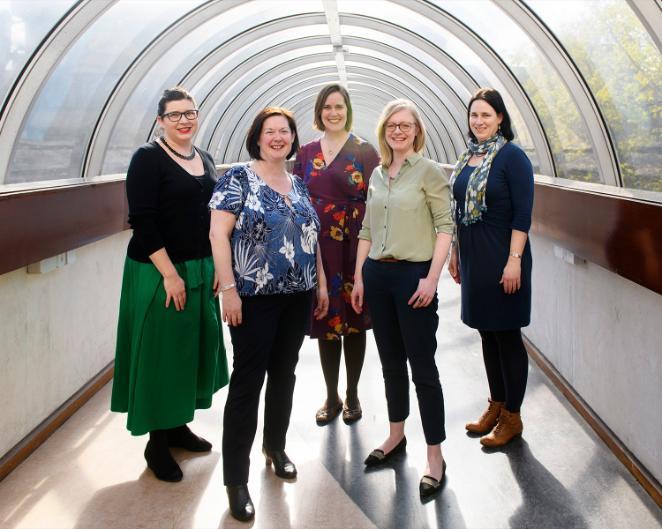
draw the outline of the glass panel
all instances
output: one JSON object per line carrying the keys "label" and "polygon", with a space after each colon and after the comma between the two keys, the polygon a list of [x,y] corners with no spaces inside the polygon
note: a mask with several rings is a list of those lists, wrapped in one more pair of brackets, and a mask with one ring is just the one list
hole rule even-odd
{"label": "glass panel", "polygon": [[298,0],[280,1],[265,0],[261,2],[250,2],[236,7],[202,23],[184,40],[178,42],[167,50],[145,76],[128,101],[113,131],[103,166],[103,173],[125,172],[131,155],[137,146],[144,142],[154,121],[156,105],[160,88],[177,85],[190,69],[214,49],[234,36],[257,26],[275,19],[303,12],[323,12],[322,0],[302,2]]}
{"label": "glass panel", "polygon": [[[501,92],[511,115],[518,142],[529,156],[536,172],[539,168],[538,157],[534,149],[529,130],[519,110],[504,89],[499,79],[485,62],[462,41],[432,21],[419,15],[415,10],[415,3],[411,4],[414,9],[408,9],[408,4],[398,5],[380,0],[363,0],[359,2],[351,0],[339,0],[338,4],[340,13],[353,13],[395,21],[401,26],[421,36],[452,57],[466,70],[479,86],[492,86]],[[466,116],[462,116],[458,121],[461,127],[466,130]],[[466,104],[471,97],[467,97]]]}
{"label": "glass panel", "polygon": [[34,51],[50,30],[75,2],[75,0],[0,0],[0,102],[5,99],[10,88]]}
{"label": "glass panel", "polygon": [[13,151],[6,180],[7,183],[75,178],[80,176],[83,157],[93,127],[109,92],[130,63],[158,32],[171,22],[197,5],[200,1],[166,2],[167,9],[155,9],[152,0],[123,0],[113,6],[96,21],[89,28],[69,50],[49,78],[33,103]]}
{"label": "glass panel", "polygon": [[474,32],[489,44],[508,66],[521,83],[533,104],[541,121],[550,145],[558,176],[570,179],[599,182],[600,177],[594,152],[586,124],[566,86],[558,74],[526,33],[493,3],[473,0],[463,2],[441,1],[435,3],[471,28]]}
{"label": "glass panel", "polygon": [[604,0],[600,2],[581,0],[574,1],[572,9],[568,9],[561,3],[534,0],[527,2],[556,34],[574,60],[590,86],[606,120],[616,145],[624,187],[662,192],[662,179],[660,175],[662,160],[659,144],[662,133],[662,56],[646,31],[625,1]]}

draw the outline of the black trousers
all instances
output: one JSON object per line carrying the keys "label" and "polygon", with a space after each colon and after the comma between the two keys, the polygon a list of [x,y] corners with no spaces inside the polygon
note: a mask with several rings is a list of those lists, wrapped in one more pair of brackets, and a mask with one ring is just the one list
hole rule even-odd
{"label": "black trousers", "polygon": [[430,262],[384,262],[367,259],[363,267],[364,295],[371,314],[374,334],[382,366],[389,419],[390,423],[404,421],[410,412],[407,359],[411,368],[412,377],[416,390],[426,443],[430,445],[440,444],[446,438],[443,394],[435,361],[438,300],[436,295],[428,307],[413,309],[407,303],[417,288],[419,280],[428,274]]}
{"label": "black trousers", "polygon": [[519,412],[522,404],[526,388],[528,375],[528,356],[521,335],[521,329],[500,331],[491,331],[479,330],[482,341],[483,355],[492,401],[505,402],[506,409],[511,412]]}
{"label": "black trousers", "polygon": [[270,450],[283,450],[290,418],[295,380],[295,371],[299,353],[309,321],[312,291],[301,293],[242,297],[242,325],[229,328],[233,347],[233,367],[224,414],[222,447],[224,479],[224,485],[242,485],[248,482],[251,449],[257,429],[259,398],[265,375],[268,374],[265,399],[263,445]]}

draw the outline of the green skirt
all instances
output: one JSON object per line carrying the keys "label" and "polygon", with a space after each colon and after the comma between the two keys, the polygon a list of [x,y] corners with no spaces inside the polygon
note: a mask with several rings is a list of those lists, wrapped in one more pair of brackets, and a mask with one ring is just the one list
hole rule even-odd
{"label": "green skirt", "polygon": [[166,296],[161,275],[153,264],[138,262],[127,257],[125,262],[120,305],[114,376],[111,401],[111,411],[128,412],[127,429],[134,435],[141,435],[153,430],[172,428],[189,422],[193,419],[195,409],[211,407],[213,394],[228,383],[229,378],[223,338],[218,300],[213,294],[214,265],[211,257],[174,264],[185,283],[187,300],[183,311],[177,312],[172,300],[168,309],[164,308]]}

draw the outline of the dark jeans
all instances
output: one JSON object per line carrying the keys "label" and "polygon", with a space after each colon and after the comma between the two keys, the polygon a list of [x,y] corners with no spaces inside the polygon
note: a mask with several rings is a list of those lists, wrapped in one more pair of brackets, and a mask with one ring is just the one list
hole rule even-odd
{"label": "dark jeans", "polygon": [[223,453],[224,485],[242,485],[248,482],[251,449],[257,427],[259,398],[265,375],[268,375],[265,399],[263,445],[270,450],[284,450],[291,411],[296,369],[299,353],[309,321],[312,291],[301,293],[242,297],[242,324],[236,327],[229,327],[233,346],[233,367],[224,414],[222,451]]}
{"label": "dark jeans", "polygon": [[506,409],[511,412],[519,412],[525,393],[528,375],[528,356],[522,340],[520,329],[501,331],[489,331],[479,330],[482,340],[483,355],[492,401],[505,402]]}
{"label": "dark jeans", "polygon": [[413,309],[407,303],[417,288],[419,280],[428,274],[430,262],[383,262],[367,259],[363,267],[363,276],[366,302],[370,311],[373,325],[373,331],[382,365],[389,418],[390,423],[403,421],[409,416],[409,380],[407,366],[408,359],[416,390],[426,443],[431,446],[440,443],[446,438],[443,394],[434,357],[437,345],[435,334],[438,326],[438,300],[436,295],[428,307]]}

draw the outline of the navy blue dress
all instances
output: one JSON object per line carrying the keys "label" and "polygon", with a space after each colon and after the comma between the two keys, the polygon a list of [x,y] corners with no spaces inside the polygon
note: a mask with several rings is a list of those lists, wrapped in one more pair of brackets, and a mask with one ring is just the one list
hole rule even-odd
{"label": "navy blue dress", "polygon": [[488,178],[486,192],[487,209],[482,215],[482,220],[469,225],[462,224],[460,220],[463,214],[466,190],[469,177],[474,168],[466,166],[458,176],[453,187],[453,193],[457,204],[456,217],[461,279],[461,319],[467,326],[481,330],[494,331],[517,329],[528,325],[530,321],[531,303],[531,280],[532,258],[528,239],[523,253],[521,265],[521,287],[515,294],[506,294],[499,283],[510,252],[511,231],[514,229],[528,233],[530,227],[534,187],[532,166],[525,153],[517,146],[509,142],[500,149],[493,161]]}

